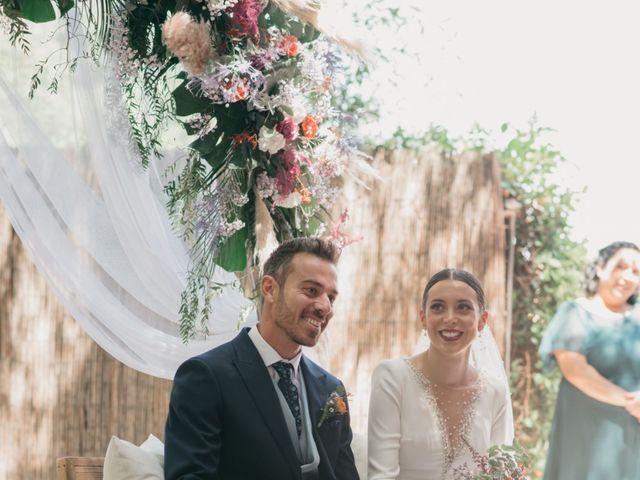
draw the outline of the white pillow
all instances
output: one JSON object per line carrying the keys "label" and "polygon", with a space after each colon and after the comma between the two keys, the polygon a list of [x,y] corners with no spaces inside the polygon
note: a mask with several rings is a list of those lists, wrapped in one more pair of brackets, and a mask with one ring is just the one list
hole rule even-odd
{"label": "white pillow", "polygon": [[103,480],[164,480],[163,466],[164,462],[164,444],[152,434],[139,446],[112,436],[105,455],[103,474]]}

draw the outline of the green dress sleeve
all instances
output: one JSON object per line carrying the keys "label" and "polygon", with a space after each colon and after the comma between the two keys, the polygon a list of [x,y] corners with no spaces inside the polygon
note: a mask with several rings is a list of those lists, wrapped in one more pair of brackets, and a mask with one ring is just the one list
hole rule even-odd
{"label": "green dress sleeve", "polygon": [[551,369],[557,365],[552,351],[558,349],[585,353],[586,341],[593,322],[589,313],[575,301],[568,301],[561,305],[551,321],[543,336],[539,350],[539,355],[543,362],[545,369]]}

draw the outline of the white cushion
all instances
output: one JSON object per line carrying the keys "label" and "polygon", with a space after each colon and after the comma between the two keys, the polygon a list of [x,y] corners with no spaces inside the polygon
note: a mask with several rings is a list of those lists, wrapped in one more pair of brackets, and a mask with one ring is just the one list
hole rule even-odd
{"label": "white cushion", "polygon": [[105,456],[103,472],[103,480],[164,480],[163,466],[164,462],[164,447],[162,442],[152,434],[139,446],[113,436],[108,446]]}

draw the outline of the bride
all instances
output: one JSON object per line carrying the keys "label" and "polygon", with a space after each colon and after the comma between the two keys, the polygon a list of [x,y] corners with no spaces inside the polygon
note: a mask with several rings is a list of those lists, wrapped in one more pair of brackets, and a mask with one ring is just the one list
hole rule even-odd
{"label": "bride", "polygon": [[368,430],[368,480],[394,479],[409,480],[470,478],[481,458],[492,445],[512,443],[513,437],[513,420],[507,380],[498,351],[487,326],[488,313],[485,309],[485,296],[479,281],[469,272],[457,269],[445,269],[433,276],[426,285],[423,296],[420,320],[430,343],[427,350],[412,357],[382,361],[373,372]]}

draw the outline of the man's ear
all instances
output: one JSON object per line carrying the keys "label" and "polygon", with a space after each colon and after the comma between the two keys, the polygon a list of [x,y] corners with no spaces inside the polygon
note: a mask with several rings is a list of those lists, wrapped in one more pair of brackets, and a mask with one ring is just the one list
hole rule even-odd
{"label": "man's ear", "polygon": [[274,303],[277,299],[279,291],[279,286],[275,278],[269,275],[264,275],[261,280],[261,291],[262,297],[266,303]]}

